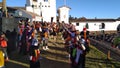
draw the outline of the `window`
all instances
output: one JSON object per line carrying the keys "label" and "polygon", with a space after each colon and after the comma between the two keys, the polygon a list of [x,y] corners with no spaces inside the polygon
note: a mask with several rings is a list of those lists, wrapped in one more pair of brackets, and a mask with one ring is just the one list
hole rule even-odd
{"label": "window", "polygon": [[31,4],[32,8],[37,8],[37,5],[32,5]]}
{"label": "window", "polygon": [[47,6],[50,7],[50,6],[51,5]]}
{"label": "window", "polygon": [[48,2],[48,0],[44,0],[44,2]]}
{"label": "window", "polygon": [[51,17],[51,24],[53,21],[54,17]]}
{"label": "window", "polygon": [[96,26],[96,23],[93,25]]}
{"label": "window", "polygon": [[120,32],[120,23],[117,27],[117,32]]}
{"label": "window", "polygon": [[32,5],[32,8],[36,7],[34,6],[36,5]]}
{"label": "window", "polygon": [[101,23],[99,26],[99,29],[105,29],[105,23]]}
{"label": "window", "polygon": [[76,23],[76,26],[79,26],[79,23]]}
{"label": "window", "polygon": [[36,0],[32,0],[36,2],[38,1]]}
{"label": "window", "polygon": [[105,23],[101,23],[102,27],[102,29],[105,29]]}

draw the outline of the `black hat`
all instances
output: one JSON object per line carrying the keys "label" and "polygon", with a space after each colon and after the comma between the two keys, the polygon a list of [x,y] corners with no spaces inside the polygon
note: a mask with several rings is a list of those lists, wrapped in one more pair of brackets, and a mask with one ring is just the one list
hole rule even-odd
{"label": "black hat", "polygon": [[0,31],[0,35],[3,35],[5,33],[1,32]]}

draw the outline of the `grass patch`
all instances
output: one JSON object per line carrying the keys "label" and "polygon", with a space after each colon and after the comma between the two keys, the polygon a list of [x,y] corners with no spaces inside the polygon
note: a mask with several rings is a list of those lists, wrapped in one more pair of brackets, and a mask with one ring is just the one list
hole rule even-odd
{"label": "grass patch", "polygon": [[120,62],[118,62],[112,59],[111,60],[107,60],[107,55],[106,55],[102,52],[97,49],[93,46],[90,46],[90,51],[86,56],[86,68],[120,68]]}

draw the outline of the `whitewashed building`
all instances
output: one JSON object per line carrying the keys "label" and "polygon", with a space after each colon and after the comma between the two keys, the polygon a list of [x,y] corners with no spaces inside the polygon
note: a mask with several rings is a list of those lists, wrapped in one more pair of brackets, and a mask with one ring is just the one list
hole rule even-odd
{"label": "whitewashed building", "polygon": [[26,0],[26,11],[27,11],[37,14],[41,17],[40,19],[41,21],[52,22],[56,22],[56,15],[57,17],[56,8],[56,0]]}
{"label": "whitewashed building", "polygon": [[59,22],[65,21],[63,22],[68,23],[69,23],[69,12],[71,8],[65,5],[58,8],[58,14]]}
{"label": "whitewashed building", "polygon": [[81,19],[71,20],[71,23],[75,25],[77,30],[82,31],[85,26],[87,29],[87,30],[92,31],[103,31],[101,30],[108,31],[116,31],[119,24],[120,24],[120,20],[118,19],[95,19],[97,18],[93,19],[79,18]]}
{"label": "whitewashed building", "polygon": [[[56,4],[56,0],[26,0],[26,2],[25,7],[12,7],[10,8],[15,9],[14,12],[15,13],[10,14],[9,12],[9,14],[15,17],[18,17],[29,18],[31,22],[34,21],[41,21],[45,22],[43,21],[48,22],[58,22],[56,21],[59,20],[59,22],[65,21],[63,22],[67,23],[69,22],[69,12],[70,8],[66,6],[63,6],[58,9],[59,13],[58,14],[59,19],[58,19],[57,18],[57,13]],[[0,9],[2,7],[2,3],[0,3]],[[1,17],[1,13],[0,11],[0,15]]]}

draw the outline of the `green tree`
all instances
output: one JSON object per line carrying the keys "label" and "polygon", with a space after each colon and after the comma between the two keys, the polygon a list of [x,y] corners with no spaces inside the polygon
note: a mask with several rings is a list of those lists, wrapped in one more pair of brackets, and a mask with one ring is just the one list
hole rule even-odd
{"label": "green tree", "polygon": [[115,39],[114,37],[113,43],[115,46],[116,48],[120,43],[120,37],[116,37]]}

